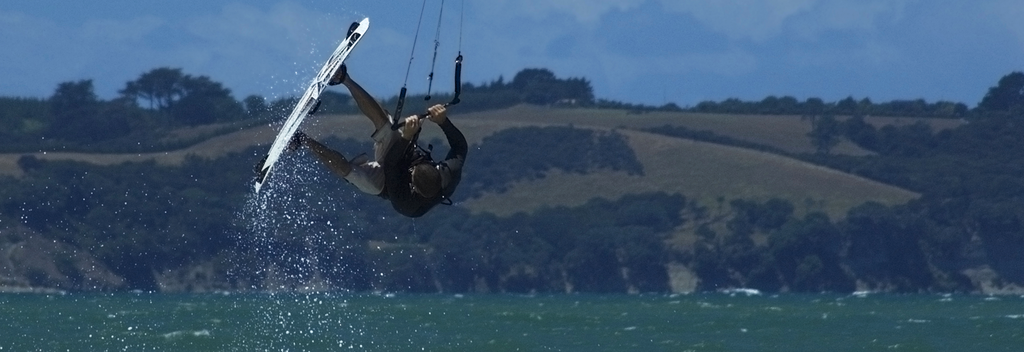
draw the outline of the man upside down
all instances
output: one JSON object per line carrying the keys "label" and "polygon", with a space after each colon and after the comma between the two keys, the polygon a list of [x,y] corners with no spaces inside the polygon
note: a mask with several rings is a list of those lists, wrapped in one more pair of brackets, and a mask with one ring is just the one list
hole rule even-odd
{"label": "man upside down", "polygon": [[373,123],[375,131],[372,135],[373,143],[373,158],[363,154],[351,159],[300,132],[296,133],[288,147],[293,151],[305,145],[328,169],[366,193],[377,195],[390,201],[394,209],[401,214],[410,217],[420,217],[438,204],[447,201],[454,192],[459,183],[468,148],[464,135],[448,118],[446,108],[442,105],[435,105],[429,108],[426,117],[439,126],[445,135],[451,149],[441,162],[433,162],[429,153],[418,148],[417,141],[421,127],[420,115],[406,117],[401,127],[394,129],[391,115],[359,85],[348,76],[346,66],[342,65],[329,82],[330,85],[345,84],[361,112]]}

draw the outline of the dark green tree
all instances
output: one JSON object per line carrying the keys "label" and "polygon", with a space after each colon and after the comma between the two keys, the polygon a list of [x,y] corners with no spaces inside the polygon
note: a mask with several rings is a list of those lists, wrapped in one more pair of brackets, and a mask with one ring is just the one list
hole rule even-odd
{"label": "dark green tree", "polygon": [[870,150],[877,151],[877,131],[875,127],[865,121],[863,115],[857,114],[842,123],[841,129],[844,136],[851,141],[861,147]]}
{"label": "dark green tree", "polygon": [[843,99],[836,103],[835,109],[835,113],[843,115],[852,115],[860,113],[859,108],[859,103],[851,96],[847,96],[849,97]]}
{"label": "dark green tree", "polygon": [[888,125],[880,129],[877,134],[875,151],[884,154],[891,155],[921,157],[926,155],[932,151],[936,146],[935,138],[930,125],[919,121],[914,124],[896,127],[892,125]]}
{"label": "dark green tree", "polygon": [[997,86],[990,88],[979,104],[977,109],[988,112],[1024,112],[1024,72],[1017,71],[1004,76],[999,81]]}
{"label": "dark green tree", "polygon": [[158,68],[142,74],[139,78],[133,81],[127,82],[126,86],[118,92],[123,96],[129,98],[133,101],[143,100],[147,102],[149,109],[163,111],[169,109],[173,103],[184,96],[186,89],[182,86],[185,76],[180,68],[165,68]]}
{"label": "dark green tree", "polygon": [[840,292],[848,292],[854,289],[853,279],[840,266],[840,251],[843,245],[840,231],[833,225],[827,215],[820,213],[811,213],[799,221],[791,221],[769,236],[769,251],[784,281],[793,291],[804,292],[819,292],[823,291]]}
{"label": "dark green tree", "polygon": [[264,97],[257,95],[251,95],[243,99],[242,103],[246,113],[250,118],[257,118],[262,117],[269,112],[269,107]]}
{"label": "dark green tree", "polygon": [[565,80],[556,78],[553,72],[547,69],[525,69],[516,74],[510,85],[515,90],[521,94],[523,102],[540,105],[547,105],[566,101],[579,105],[593,104],[594,96],[590,82],[583,78],[572,78]]}
{"label": "dark green tree", "polygon": [[48,130],[49,136],[69,141],[88,143],[118,137],[128,133],[129,129],[124,115],[118,114],[103,115],[105,103],[101,102],[94,92],[92,79],[73,82],[60,83],[50,100],[50,106],[53,118]]}
{"label": "dark green tree", "polygon": [[858,279],[876,289],[894,290],[904,292],[913,292],[932,285],[933,280],[927,259],[921,247],[922,239],[928,231],[923,222],[905,214],[900,214],[878,203],[866,203],[850,210],[845,220],[841,222],[840,227],[849,244],[846,255],[846,261]]}
{"label": "dark green tree", "polygon": [[171,104],[170,111],[175,120],[190,125],[206,124],[218,121],[230,121],[240,119],[244,114],[243,107],[231,96],[231,92],[220,83],[213,81],[207,76],[194,77],[185,75],[180,82],[182,97]]}
{"label": "dark green tree", "polygon": [[76,118],[93,118],[98,114],[99,110],[100,101],[94,91],[92,80],[83,80],[75,82],[66,82],[60,83],[51,97],[50,102],[51,109],[57,121],[62,122],[70,121]]}
{"label": "dark green tree", "polygon": [[623,235],[620,229],[610,228],[595,228],[579,236],[574,248],[569,251],[563,259],[568,276],[568,280],[573,286],[575,291],[584,292],[601,292],[605,293],[618,292],[625,292],[626,284],[621,274],[621,265],[616,254],[618,238]]}
{"label": "dark green tree", "polygon": [[808,114],[817,115],[823,114],[826,110],[826,106],[825,102],[821,99],[816,97],[813,97],[806,100],[803,105],[803,112]]}
{"label": "dark green tree", "polygon": [[532,104],[545,105],[554,103],[556,99],[553,93],[557,80],[553,72],[547,69],[525,69],[516,74],[511,83],[511,86],[522,94],[524,102]]}
{"label": "dark green tree", "polygon": [[141,75],[138,79],[129,82],[119,92],[126,101],[137,102],[141,100],[147,103],[149,109],[169,114],[174,123],[193,125],[241,119],[246,112],[242,105],[231,96],[231,91],[218,82],[212,80],[206,76],[193,76],[182,73],[182,69],[165,67],[152,70]]}
{"label": "dark green tree", "polygon": [[829,154],[832,148],[836,146],[839,142],[839,138],[841,135],[840,125],[833,115],[824,115],[817,117],[811,117],[812,130],[807,135],[811,140],[812,145],[815,147],[817,153],[822,154]]}

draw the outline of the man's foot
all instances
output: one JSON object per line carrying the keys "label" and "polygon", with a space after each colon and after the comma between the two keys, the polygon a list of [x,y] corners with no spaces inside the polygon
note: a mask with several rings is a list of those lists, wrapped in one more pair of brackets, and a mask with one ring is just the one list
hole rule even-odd
{"label": "man's foot", "polygon": [[343,83],[347,78],[347,68],[345,64],[342,64],[334,74],[331,78],[328,83],[331,86],[337,85]]}
{"label": "man's foot", "polygon": [[358,29],[360,23],[358,22],[353,22],[350,26],[347,33],[346,37],[350,37],[355,31],[357,29]]}
{"label": "man's foot", "polygon": [[262,179],[265,175],[263,172],[262,166],[268,158],[269,154],[262,157],[262,158],[254,167],[254,171],[257,177],[257,179],[261,181]]}
{"label": "man's foot", "polygon": [[308,138],[303,132],[299,131],[294,134],[287,147],[288,150],[293,152],[301,148],[307,138]]}

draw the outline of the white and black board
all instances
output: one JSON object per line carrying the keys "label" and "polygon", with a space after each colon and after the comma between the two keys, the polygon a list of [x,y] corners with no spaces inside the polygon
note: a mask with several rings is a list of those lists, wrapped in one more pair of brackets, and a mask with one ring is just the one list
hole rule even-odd
{"label": "white and black board", "polygon": [[258,193],[267,180],[274,165],[287,147],[292,137],[297,131],[304,119],[315,111],[319,104],[319,97],[328,86],[332,75],[338,70],[355,46],[362,38],[369,26],[369,18],[364,18],[358,25],[339,45],[313,80],[284,123],[276,137],[267,155],[258,169],[254,187],[256,193]]}

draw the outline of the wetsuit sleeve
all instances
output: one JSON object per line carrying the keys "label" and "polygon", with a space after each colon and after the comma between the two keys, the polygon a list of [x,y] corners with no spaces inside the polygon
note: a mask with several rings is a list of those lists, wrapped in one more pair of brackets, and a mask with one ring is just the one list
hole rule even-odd
{"label": "wetsuit sleeve", "polygon": [[461,178],[462,169],[468,150],[468,144],[462,132],[452,123],[450,119],[446,119],[440,126],[447,139],[450,149],[444,160],[439,166],[439,169],[442,173],[442,179],[444,183],[442,186],[442,194],[449,196],[453,193]]}

